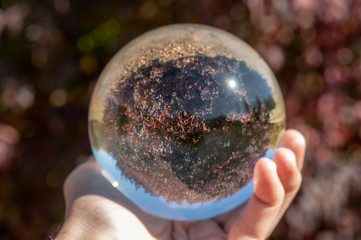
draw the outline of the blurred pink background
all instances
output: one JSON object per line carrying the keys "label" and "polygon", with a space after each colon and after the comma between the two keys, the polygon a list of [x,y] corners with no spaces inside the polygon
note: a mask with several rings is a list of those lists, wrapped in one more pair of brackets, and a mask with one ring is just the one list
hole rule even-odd
{"label": "blurred pink background", "polygon": [[14,127],[14,129],[0,125],[0,189],[0,239],[43,239],[54,235],[61,225],[64,215],[64,204],[62,196],[62,183],[69,172],[91,154],[87,134],[87,113],[90,96],[98,75],[107,62],[118,49],[135,37],[153,28],[174,23],[200,23],[215,26],[235,34],[253,46],[268,62],[280,83],[286,104],[288,128],[296,128],[306,136],[308,145],[303,174],[303,185],[297,197],[270,239],[314,239],[321,240],[344,239],[361,239],[361,58],[361,0],[299,0],[287,1],[257,0],[231,1],[211,0],[190,1],[186,0],[106,1],[64,0],[34,1],[0,0],[0,122]]}

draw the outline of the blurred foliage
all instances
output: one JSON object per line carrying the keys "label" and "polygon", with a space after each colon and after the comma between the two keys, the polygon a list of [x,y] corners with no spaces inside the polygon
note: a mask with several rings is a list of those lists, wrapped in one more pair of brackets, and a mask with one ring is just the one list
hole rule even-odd
{"label": "blurred foliage", "polygon": [[14,126],[21,133],[21,140],[11,168],[0,175],[0,239],[43,239],[56,232],[63,221],[64,205],[61,188],[66,175],[90,154],[87,132],[87,115],[89,99],[98,75],[112,55],[127,42],[146,31],[165,24],[188,22],[212,25],[233,33],[248,42],[266,59],[280,82],[286,103],[288,127],[298,129],[306,135],[308,143],[307,157],[303,173],[304,182],[300,192],[271,239],[361,239],[361,187],[361,126],[361,0],[303,0],[283,1],[261,0],[228,1],[214,0],[154,0],[140,1],[122,0],[91,1],[80,0],[76,1],[62,0],[36,1],[0,0],[0,122]]}

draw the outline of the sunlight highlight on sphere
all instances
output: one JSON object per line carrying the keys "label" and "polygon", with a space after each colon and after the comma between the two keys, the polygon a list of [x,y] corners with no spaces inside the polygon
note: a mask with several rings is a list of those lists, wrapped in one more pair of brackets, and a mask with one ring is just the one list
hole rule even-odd
{"label": "sunlight highlight on sphere", "polygon": [[111,184],[142,209],[147,212],[164,218],[182,220],[195,220],[213,217],[231,210],[245,202],[253,192],[253,172],[256,161],[261,157],[271,157],[278,144],[278,140],[285,127],[285,113],[283,99],[277,81],[267,65],[252,48],[235,36],[218,29],[201,25],[181,24],[162,27],[144,34],[134,40],[120,50],[108,64],[99,78],[92,97],[89,114],[89,133],[92,150],[105,176]]}
{"label": "sunlight highlight on sphere", "polygon": [[229,79],[228,83],[231,88],[235,88],[236,86],[236,81],[232,79]]}

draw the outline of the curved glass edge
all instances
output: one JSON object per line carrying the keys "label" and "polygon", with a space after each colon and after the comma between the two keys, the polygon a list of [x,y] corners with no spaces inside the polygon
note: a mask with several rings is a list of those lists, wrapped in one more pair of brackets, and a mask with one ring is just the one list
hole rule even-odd
{"label": "curved glass edge", "polygon": [[[89,114],[91,118],[100,122],[103,116],[104,108],[104,99],[117,81],[122,76],[121,72],[126,70],[124,65],[131,66],[135,64],[130,62],[144,58],[144,53],[145,49],[163,49],[161,43],[171,43],[171,40],[178,43],[191,41],[190,46],[203,46],[198,48],[203,50],[212,49],[212,54],[207,53],[206,56],[214,56],[213,52],[217,52],[217,55],[225,56],[239,60],[244,61],[250,69],[252,69],[263,77],[274,92],[275,94],[282,96],[276,99],[277,106],[272,112],[272,122],[276,122],[280,119],[285,119],[285,115],[282,110],[284,107],[284,103],[281,92],[276,78],[267,64],[257,51],[250,46],[246,41],[231,33],[211,26],[199,24],[180,23],[163,26],[153,29],[140,35],[119,49],[103,70],[100,76],[93,92],[90,107],[92,110]],[[219,53],[209,46],[210,44],[204,42],[204,40],[217,42],[218,49]],[[153,59],[160,52],[155,50],[153,55],[148,56],[147,59]],[[195,32],[202,36],[201,39],[197,39]],[[170,40],[165,36],[171,36]],[[223,42],[227,42],[226,46]],[[204,43],[207,47],[203,47]],[[193,54],[196,52],[190,52]]]}
{"label": "curved glass edge", "polygon": [[[115,187],[125,196],[143,210],[153,215],[168,219],[177,220],[200,220],[214,217],[232,210],[247,201],[254,191],[253,180],[236,193],[226,198],[219,200],[208,201],[201,203],[193,203],[191,204],[185,201],[181,204],[174,202],[167,202],[161,197],[154,196],[146,192],[142,187],[138,187],[122,174],[118,167],[117,169],[116,160],[103,149],[96,150],[92,148],[93,153],[102,170],[102,174],[109,180],[111,184]],[[272,158],[275,149],[268,149],[263,157]],[[114,176],[119,176],[116,180]]]}

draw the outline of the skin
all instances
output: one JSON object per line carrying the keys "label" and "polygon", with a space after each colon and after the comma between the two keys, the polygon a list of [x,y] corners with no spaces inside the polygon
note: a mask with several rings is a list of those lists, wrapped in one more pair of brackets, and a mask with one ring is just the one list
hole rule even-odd
{"label": "skin", "polygon": [[64,185],[64,193],[66,204],[66,219],[56,239],[170,239],[181,240],[185,239],[210,240],[226,239],[231,240],[246,240],[265,239],[271,234],[296,194],[301,184],[301,171],[303,163],[306,143],[304,137],[298,132],[294,130],[289,130],[284,133],[283,140],[283,147],[278,149],[274,155],[273,160],[262,158],[256,164],[254,175],[254,192],[247,203],[232,211],[215,218],[198,221],[173,221],[155,217],[144,212],[126,198],[104,178],[98,165],[95,160],[91,159],[77,167],[67,178]]}

